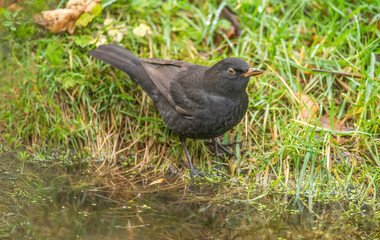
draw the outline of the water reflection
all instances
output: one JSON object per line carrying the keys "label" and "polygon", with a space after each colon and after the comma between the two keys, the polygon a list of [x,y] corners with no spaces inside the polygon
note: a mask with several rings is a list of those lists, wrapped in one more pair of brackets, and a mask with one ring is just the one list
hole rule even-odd
{"label": "water reflection", "polygon": [[53,202],[43,204],[30,212],[16,232],[22,235],[31,233],[34,238],[49,239],[74,239],[78,237],[82,239],[224,239],[312,239],[316,238],[329,239],[338,239],[343,235],[351,239],[361,239],[361,234],[375,234],[378,224],[370,208],[359,209],[349,204],[336,202],[327,204],[315,204],[312,209],[308,209],[302,202],[290,197],[285,203],[282,196],[274,194],[249,205],[242,203],[219,201],[207,201],[208,196],[204,195],[200,198],[199,192],[195,192],[190,189],[184,195],[183,191],[159,191],[149,194],[129,193],[134,199],[120,199],[113,201],[90,192],[75,192],[67,195],[55,196]]}
{"label": "water reflection", "polygon": [[[179,186],[169,189],[154,187],[140,191],[136,189],[111,193],[98,188],[94,189],[84,185],[77,185],[81,180],[81,176],[60,176],[55,173],[44,179],[39,175],[27,175],[29,179],[23,189],[27,191],[35,190],[34,197],[26,197],[30,202],[26,210],[18,212],[20,216],[6,238],[11,239],[365,239],[379,237],[380,218],[379,213],[375,211],[377,206],[359,205],[353,202],[331,202],[327,203],[317,202],[310,206],[308,201],[302,198],[297,200],[292,196],[279,193],[269,194],[254,202],[247,203],[244,199],[234,196],[217,198],[218,186]],[[226,189],[219,189],[220,193]]]}

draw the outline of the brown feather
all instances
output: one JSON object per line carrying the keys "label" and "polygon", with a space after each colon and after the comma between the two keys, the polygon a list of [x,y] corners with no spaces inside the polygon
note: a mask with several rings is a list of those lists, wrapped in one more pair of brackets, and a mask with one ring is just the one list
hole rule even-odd
{"label": "brown feather", "polygon": [[170,86],[171,82],[175,79],[177,74],[180,72],[186,71],[190,66],[195,66],[195,64],[180,61],[159,59],[146,59],[141,62],[142,66],[148,74],[150,78],[154,83],[159,91],[169,102],[179,113],[186,115],[190,115],[191,111],[178,106],[177,105],[170,94]]}

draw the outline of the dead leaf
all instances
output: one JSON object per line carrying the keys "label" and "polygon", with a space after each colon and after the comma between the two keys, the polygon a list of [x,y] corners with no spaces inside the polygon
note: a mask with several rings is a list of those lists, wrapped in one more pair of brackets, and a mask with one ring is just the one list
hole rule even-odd
{"label": "dead leaf", "polygon": [[142,22],[139,26],[134,28],[132,32],[133,32],[133,34],[140,38],[148,35],[152,32],[150,27],[143,23]]}
{"label": "dead leaf", "polygon": [[67,3],[66,8],[73,9],[75,9],[79,11],[84,12],[91,13],[92,10],[94,6],[100,3],[102,1],[96,0],[87,0],[89,1],[83,0],[71,0]]}
{"label": "dead leaf", "polygon": [[91,13],[93,8],[102,1],[96,0],[92,0],[94,1],[89,1],[89,2],[86,7],[85,6],[84,12],[89,13]]}
{"label": "dead leaf", "polygon": [[20,6],[16,3],[11,3],[13,4],[9,5],[8,9],[14,12],[17,11],[23,10],[23,7]]}
{"label": "dead leaf", "polygon": [[350,131],[354,131],[356,129],[352,126],[348,125],[346,121],[348,119],[346,118],[345,118],[342,120],[337,119],[334,115],[333,121],[333,125],[331,129],[330,119],[330,115],[326,115],[320,119],[320,125],[321,127],[333,130],[344,132]]}
{"label": "dead leaf", "polygon": [[342,129],[342,122],[334,116],[333,119],[333,126],[331,126],[330,119],[330,115],[326,115],[320,119],[320,123],[321,127],[333,130],[341,131]]}
{"label": "dead leaf", "polygon": [[117,42],[120,42],[121,41],[123,37],[123,33],[121,32],[117,29],[111,29],[107,31],[107,35],[114,38],[112,39]]}
{"label": "dead leaf", "polygon": [[84,13],[90,13],[94,6],[95,6],[101,2],[101,0],[71,0],[67,3],[66,8],[60,9],[42,11],[42,15],[38,14],[33,16],[33,17],[38,24],[45,27],[53,33],[64,31],[66,31],[70,34],[73,34],[75,30],[75,24],[78,18]]}
{"label": "dead leaf", "polygon": [[230,28],[231,29],[226,30],[228,31],[222,30],[225,34],[226,34],[227,38],[232,39],[235,34],[236,33],[235,28],[232,24]]}
{"label": "dead leaf", "polygon": [[67,30],[69,34],[73,34],[73,33],[75,29],[75,23],[81,14],[81,13],[76,10],[70,9],[55,9],[57,10],[47,11],[42,11],[42,16],[40,15],[35,15],[34,18],[37,22],[38,24],[43,26],[49,30],[53,33],[59,32]]}
{"label": "dead leaf", "polygon": [[87,5],[85,1],[83,0],[71,0],[67,2],[66,7],[67,9],[71,9],[76,10],[82,12],[83,12],[85,8]]}
{"label": "dead leaf", "polygon": [[[331,127],[330,119],[330,115],[326,115],[320,119],[319,126],[323,127],[321,128],[329,129],[337,131],[344,132],[353,131],[354,129],[354,127],[344,126],[344,125],[346,118],[342,120],[337,119],[334,115],[333,120],[332,126]],[[334,135],[338,143],[343,144],[347,142],[349,138],[348,138],[344,136]]]}
{"label": "dead leaf", "polygon": [[159,178],[161,179],[158,179],[149,184],[150,185],[161,184],[164,180],[164,178]]}
{"label": "dead leaf", "polygon": [[312,38],[312,42],[315,42],[317,44],[322,42],[323,40],[324,42],[324,37],[322,36],[317,35],[313,35]]}
{"label": "dead leaf", "polygon": [[103,24],[108,27],[109,26],[113,24],[114,20],[115,19],[109,18],[107,18],[105,19]]}
{"label": "dead leaf", "polygon": [[[0,0],[0,8],[5,8],[9,7],[14,4],[20,2],[19,0]],[[11,8],[10,10],[12,10]]]}
{"label": "dead leaf", "polygon": [[270,14],[274,12],[274,8],[272,6],[268,5],[265,9],[265,12],[268,14]]}
{"label": "dead leaf", "polygon": [[313,121],[317,118],[319,109],[319,107],[315,101],[315,100],[303,93],[301,93],[301,98],[298,92],[294,92],[295,96],[300,100],[300,106],[301,118],[308,121]]}
{"label": "dead leaf", "polygon": [[92,44],[96,42],[96,47],[100,47],[98,46],[105,44],[107,41],[107,37],[105,36],[100,32],[99,33],[98,31],[97,36],[94,40],[89,43]]}

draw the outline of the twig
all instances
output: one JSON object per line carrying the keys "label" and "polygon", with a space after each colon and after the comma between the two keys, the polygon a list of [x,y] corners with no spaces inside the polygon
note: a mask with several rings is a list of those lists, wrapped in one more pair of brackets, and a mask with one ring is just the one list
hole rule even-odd
{"label": "twig", "polygon": [[313,72],[321,72],[334,74],[346,76],[358,78],[362,78],[363,76],[362,74],[358,74],[350,73],[343,72],[333,71],[321,69],[312,69]]}
{"label": "twig", "polygon": [[241,34],[241,29],[239,21],[235,13],[227,6],[225,6],[222,10],[222,16],[228,20],[229,22],[230,20],[232,27],[233,25],[234,30],[232,36],[229,38],[233,39],[238,38]]}
{"label": "twig", "polygon": [[340,131],[329,129],[330,128],[319,127],[305,122],[294,119],[293,121],[297,123],[311,128],[315,128],[316,131],[320,131],[329,132],[333,134],[345,136],[346,135],[350,135],[361,134],[371,136],[376,136],[379,134],[373,134],[361,131],[358,130],[358,129],[351,131]]}

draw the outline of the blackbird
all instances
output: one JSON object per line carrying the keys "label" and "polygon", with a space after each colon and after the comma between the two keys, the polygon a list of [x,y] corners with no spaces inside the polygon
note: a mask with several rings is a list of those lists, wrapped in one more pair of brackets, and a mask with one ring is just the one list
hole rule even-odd
{"label": "blackbird", "polygon": [[111,65],[127,73],[133,80],[137,82],[153,101],[162,118],[171,131],[178,135],[184,148],[190,170],[191,178],[199,173],[193,166],[186,144],[186,138],[203,139],[212,139],[221,147],[222,145],[217,141],[216,137],[220,136],[238,124],[245,115],[248,105],[248,96],[246,90],[249,78],[263,73],[262,70],[251,68],[244,60],[232,57],[223,59],[211,67],[175,60],[153,59],[140,59],[127,49],[115,44],[101,45],[98,49],[89,51],[90,55]]}

